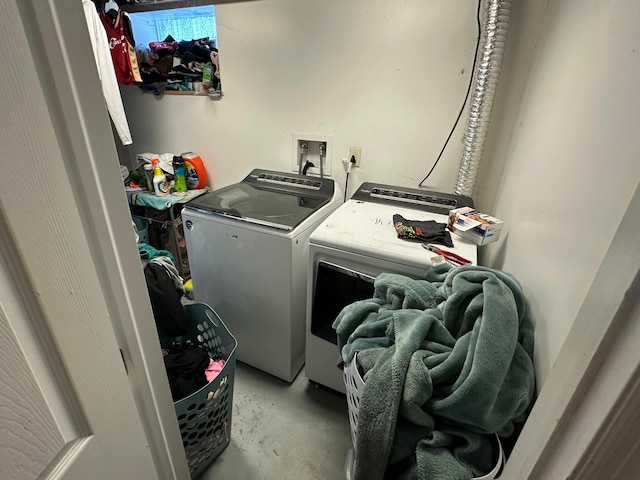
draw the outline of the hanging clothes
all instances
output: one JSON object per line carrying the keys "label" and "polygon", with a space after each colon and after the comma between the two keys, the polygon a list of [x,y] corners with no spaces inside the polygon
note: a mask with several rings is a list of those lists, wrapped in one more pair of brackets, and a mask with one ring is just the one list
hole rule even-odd
{"label": "hanging clothes", "polygon": [[182,293],[176,287],[173,281],[168,274],[164,266],[158,263],[147,262],[144,268],[144,274],[145,278],[154,318],[160,339],[161,345],[165,347],[169,340],[186,334],[188,330],[186,326],[188,322],[181,303]]}
{"label": "hanging clothes", "polygon": [[184,295],[186,293],[183,278],[179,274],[178,270],[175,266],[174,261],[169,257],[160,255],[162,256],[157,256],[151,259],[148,263],[154,263],[162,266],[173,283],[180,296]]}
{"label": "hanging clothes", "polygon": [[132,144],[132,139],[113,65],[109,43],[104,27],[95,8],[94,3],[90,0],[83,0],[82,2],[90,37],[95,60],[101,82],[103,95],[111,118],[121,141],[123,145],[128,145]]}
{"label": "hanging clothes", "polygon": [[102,11],[98,14],[103,25],[108,38],[113,64],[118,82],[127,85],[133,85],[142,81],[140,74],[130,20],[125,12],[118,10],[114,18]]}

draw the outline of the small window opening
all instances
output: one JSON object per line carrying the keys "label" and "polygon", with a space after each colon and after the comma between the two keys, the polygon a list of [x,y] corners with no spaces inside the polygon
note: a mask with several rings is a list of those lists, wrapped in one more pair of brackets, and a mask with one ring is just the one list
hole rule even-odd
{"label": "small window opening", "polygon": [[130,16],[143,83],[142,87],[161,94],[164,90],[173,90],[217,97],[221,96],[220,70],[218,58],[218,44],[215,11],[215,6],[209,5],[165,10],[131,13]]}

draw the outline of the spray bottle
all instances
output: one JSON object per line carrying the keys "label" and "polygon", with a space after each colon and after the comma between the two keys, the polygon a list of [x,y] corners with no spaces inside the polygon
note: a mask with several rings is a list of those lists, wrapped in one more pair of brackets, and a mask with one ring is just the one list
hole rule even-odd
{"label": "spray bottle", "polygon": [[155,194],[159,196],[163,196],[168,195],[170,186],[166,179],[166,177],[159,166],[159,162],[158,158],[153,158],[151,162],[154,170],[153,182],[153,186]]}
{"label": "spray bottle", "polygon": [[185,165],[182,156],[174,156],[173,159],[174,177],[175,175],[174,192],[187,192],[187,185],[185,175]]}

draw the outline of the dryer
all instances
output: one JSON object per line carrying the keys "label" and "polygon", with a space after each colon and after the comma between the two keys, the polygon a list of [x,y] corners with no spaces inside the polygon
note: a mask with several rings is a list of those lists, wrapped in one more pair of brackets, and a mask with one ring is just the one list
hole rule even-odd
{"label": "dryer", "polygon": [[[340,359],[335,332],[331,325],[343,307],[358,300],[373,297],[373,281],[381,273],[385,272],[402,274],[420,279],[437,255],[423,248],[420,243],[397,238],[392,219],[394,214],[399,214],[408,220],[433,220],[447,224],[449,210],[465,206],[473,206],[473,200],[468,197],[364,182],[351,198],[324,220],[310,236],[307,296],[306,358],[305,375],[312,381],[343,393],[345,389],[342,372],[337,365]],[[476,264],[477,259],[477,246],[454,235],[450,235],[455,246],[449,249]]]}
{"label": "dryer", "polygon": [[304,364],[308,238],[314,228],[342,203],[341,194],[331,179],[313,177],[256,169],[240,182],[206,194],[187,203],[182,213],[195,299],[208,304],[217,312],[238,341],[237,359],[291,383]]}

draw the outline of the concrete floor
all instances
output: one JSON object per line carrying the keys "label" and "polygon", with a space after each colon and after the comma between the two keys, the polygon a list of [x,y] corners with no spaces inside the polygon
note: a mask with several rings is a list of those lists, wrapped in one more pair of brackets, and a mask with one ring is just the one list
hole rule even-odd
{"label": "concrete floor", "polygon": [[200,480],[334,480],[345,479],[345,459],[352,444],[345,396],[323,388],[318,388],[307,380],[303,369],[291,385],[258,370],[238,362],[236,366],[231,436],[230,444],[201,476]]}

